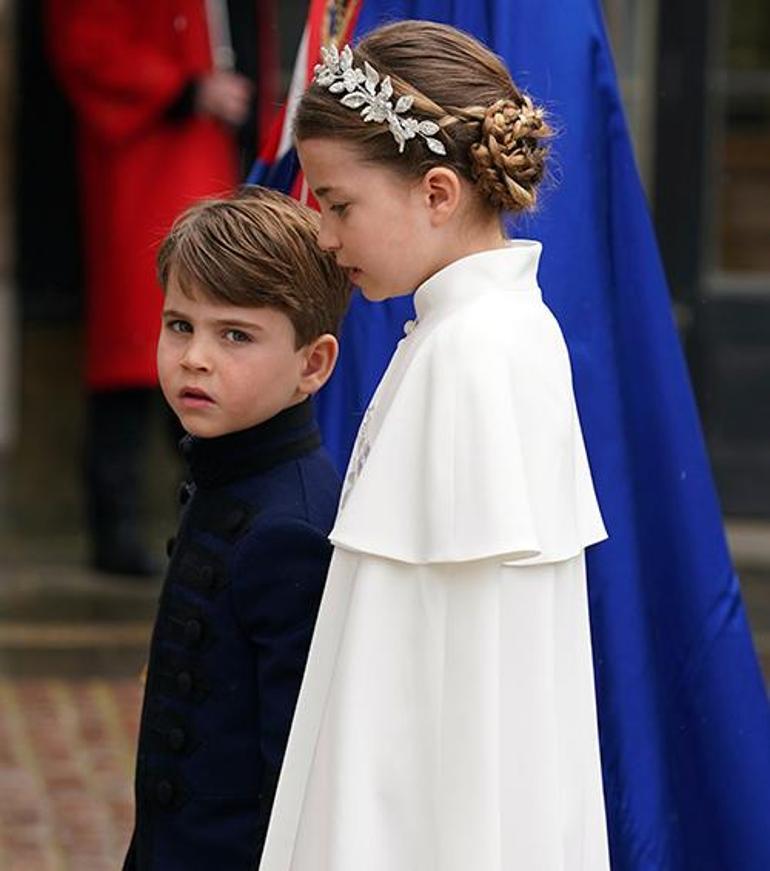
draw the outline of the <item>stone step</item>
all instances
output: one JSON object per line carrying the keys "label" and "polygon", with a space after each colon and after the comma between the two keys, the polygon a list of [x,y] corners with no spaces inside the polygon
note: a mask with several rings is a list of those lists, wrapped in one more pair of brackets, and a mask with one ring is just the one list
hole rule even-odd
{"label": "stone step", "polygon": [[160,587],[160,579],[144,580],[127,579],[94,573],[75,563],[16,563],[2,566],[0,588],[0,674],[29,677],[44,676],[71,677],[136,677],[145,663]]}

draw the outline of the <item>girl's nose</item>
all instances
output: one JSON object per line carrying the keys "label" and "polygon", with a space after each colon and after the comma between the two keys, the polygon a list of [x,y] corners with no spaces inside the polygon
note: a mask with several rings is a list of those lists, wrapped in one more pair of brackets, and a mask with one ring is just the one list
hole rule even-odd
{"label": "girl's nose", "polygon": [[340,248],[339,240],[336,234],[332,232],[327,223],[322,217],[317,241],[320,248],[325,251],[334,251]]}

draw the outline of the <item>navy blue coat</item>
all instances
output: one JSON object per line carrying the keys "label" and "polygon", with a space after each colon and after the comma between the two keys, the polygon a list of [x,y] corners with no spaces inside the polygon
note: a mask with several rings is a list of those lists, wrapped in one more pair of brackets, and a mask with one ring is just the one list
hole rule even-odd
{"label": "navy blue coat", "polygon": [[131,871],[253,871],[258,862],[331,552],[327,537],[335,516],[339,492],[339,478],[321,444],[310,400],[253,428],[213,439],[186,438],[183,443],[193,478],[180,491],[183,513],[160,601],[151,647],[140,731],[136,775],[136,824],[124,868]]}

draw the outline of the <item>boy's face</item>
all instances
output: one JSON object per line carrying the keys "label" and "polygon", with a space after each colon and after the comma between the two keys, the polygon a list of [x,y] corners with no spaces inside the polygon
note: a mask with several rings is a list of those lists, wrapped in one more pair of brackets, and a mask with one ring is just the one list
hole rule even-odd
{"label": "boy's face", "polygon": [[196,436],[210,438],[245,429],[269,419],[282,410],[305,399],[307,394],[300,389],[306,362],[306,348],[295,349],[295,329],[286,314],[271,308],[250,308],[212,301],[195,288],[191,299],[182,292],[172,274],[167,288],[157,354],[159,378],[163,393],[186,431]]}

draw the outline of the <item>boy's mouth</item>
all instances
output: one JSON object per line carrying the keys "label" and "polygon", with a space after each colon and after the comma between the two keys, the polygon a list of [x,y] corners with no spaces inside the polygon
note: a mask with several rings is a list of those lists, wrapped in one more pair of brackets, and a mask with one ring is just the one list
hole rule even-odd
{"label": "boy's mouth", "polygon": [[215,403],[213,398],[202,389],[193,387],[184,387],[179,392],[179,399],[185,406],[193,408],[200,408],[207,407]]}

